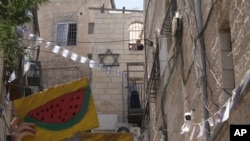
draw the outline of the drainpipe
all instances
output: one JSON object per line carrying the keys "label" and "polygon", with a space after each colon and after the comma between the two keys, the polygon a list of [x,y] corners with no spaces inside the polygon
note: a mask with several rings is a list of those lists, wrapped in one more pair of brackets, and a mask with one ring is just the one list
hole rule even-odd
{"label": "drainpipe", "polygon": [[[200,82],[202,90],[203,104],[204,102],[203,109],[203,114],[204,120],[208,119],[209,117],[209,113],[207,109],[205,104],[206,104],[208,100],[207,89],[206,72],[205,51],[205,47],[203,34],[200,35],[198,34],[199,37],[196,39],[199,39],[200,63],[201,67],[200,74]],[[201,0],[194,0],[195,11],[195,15],[197,24],[197,27],[198,33],[201,33],[203,28],[202,16],[201,5]],[[208,132],[205,132],[205,137],[206,141],[209,141],[209,135],[210,137],[209,131],[210,131],[209,127],[208,122],[205,122],[205,130]]]}

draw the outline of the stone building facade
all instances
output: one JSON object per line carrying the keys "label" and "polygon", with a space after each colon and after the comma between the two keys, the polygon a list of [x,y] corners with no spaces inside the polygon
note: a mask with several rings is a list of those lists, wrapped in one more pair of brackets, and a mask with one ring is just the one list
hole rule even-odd
{"label": "stone building facade", "polygon": [[[156,98],[150,104],[150,119],[148,123],[150,131],[150,140],[155,141],[166,138],[169,140],[189,140],[193,135],[193,140],[220,141],[229,140],[229,128],[230,124],[249,124],[249,112],[248,108],[249,102],[249,90],[247,89],[241,96],[240,100],[235,109],[230,111],[230,118],[224,122],[220,122],[212,126],[207,122],[212,120],[215,122],[220,109],[225,110],[223,106],[232,96],[232,91],[237,89],[241,84],[241,82],[249,69],[249,43],[248,38],[249,15],[248,17],[250,3],[247,1],[211,0],[213,1],[189,0],[182,1],[176,0],[170,0],[158,1],[144,0],[145,16],[145,39],[149,38],[153,41],[156,54],[147,53],[147,56],[158,56],[160,64],[160,86],[157,90]],[[188,132],[180,134],[182,126],[185,122],[184,117],[185,113],[192,113],[192,118],[189,123],[190,127]],[[196,138],[200,131],[200,127],[204,122],[206,130],[200,138]],[[175,19],[175,12],[178,12],[179,16]],[[151,69],[152,65],[148,65],[149,74]],[[157,47],[159,47],[159,54],[157,54]],[[147,62],[152,62],[153,60]]]}
{"label": "stone building facade", "polygon": [[[131,24],[138,23],[143,24],[143,12],[134,12],[132,13],[99,13],[95,15],[95,29],[93,49],[93,58],[96,62],[96,68],[92,70],[92,88],[97,109],[100,114],[114,114],[118,116],[117,122],[127,123],[127,92],[127,67],[127,63],[134,62],[140,62],[144,63],[144,51],[133,51],[129,50],[129,42],[136,42],[130,40],[129,28]],[[119,65],[114,65],[108,66],[114,62],[114,59],[107,50],[114,54],[118,55],[116,60]],[[103,60],[100,54],[106,54]],[[111,72],[107,72],[110,67]],[[102,66],[99,65],[102,64]]]}
{"label": "stone building facade", "polygon": [[[47,3],[40,6],[38,12],[39,27],[40,31],[40,36],[43,40],[41,47],[39,60],[41,61],[42,69],[42,79],[43,89],[45,89],[54,86],[54,85],[66,83],[84,77],[90,78],[90,70],[88,60],[85,64],[80,62],[80,56],[84,57],[91,60],[92,49],[93,33],[95,13],[101,12],[96,10],[90,10],[89,7],[101,8],[104,4],[105,8],[112,8],[112,1],[108,0],[95,1],[83,0],[59,0],[52,0]],[[60,48],[59,52],[56,54],[52,52],[55,45],[59,46]],[[63,49],[69,50],[67,57],[62,57]],[[72,61],[71,56],[74,53],[78,55],[78,59]],[[50,46],[46,48],[47,42],[50,42]],[[58,34],[60,31],[61,35]]]}

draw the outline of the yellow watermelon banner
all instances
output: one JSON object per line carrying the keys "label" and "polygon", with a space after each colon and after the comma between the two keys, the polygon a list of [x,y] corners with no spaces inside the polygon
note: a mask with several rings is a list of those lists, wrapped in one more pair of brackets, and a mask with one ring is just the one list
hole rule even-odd
{"label": "yellow watermelon banner", "polygon": [[81,133],[82,139],[82,141],[134,141],[134,138],[133,133]]}
{"label": "yellow watermelon banner", "polygon": [[23,98],[14,101],[14,104],[17,116],[24,122],[31,122],[36,124],[35,131],[36,129],[36,137],[26,137],[23,141],[58,141],[70,137],[74,134],[80,132],[90,130],[99,126],[98,118],[90,86],[87,77],[82,79],[66,84],[53,87],[39,93]]}

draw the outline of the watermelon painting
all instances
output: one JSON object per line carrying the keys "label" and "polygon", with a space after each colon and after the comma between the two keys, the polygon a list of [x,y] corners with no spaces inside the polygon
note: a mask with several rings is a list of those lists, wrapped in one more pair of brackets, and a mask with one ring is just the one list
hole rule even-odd
{"label": "watermelon painting", "polygon": [[74,92],[66,94],[50,101],[47,103],[29,112],[25,118],[24,116],[24,121],[27,122],[31,122],[36,124],[36,126],[50,130],[59,130],[68,128],[77,123],[82,119],[87,110],[87,108],[89,100],[90,93],[90,89],[88,86],[87,90],[83,88]]}
{"label": "watermelon painting", "polygon": [[89,130],[95,128],[99,126],[99,124],[95,107],[93,97],[91,93],[91,89],[88,82],[87,78],[86,78],[66,84],[53,87],[47,90],[40,93],[36,94],[20,99],[14,101],[17,116],[22,118],[24,122],[31,122],[36,124],[36,138],[29,137],[25,138],[25,141],[42,141],[49,140],[58,141],[69,137],[78,132]]}

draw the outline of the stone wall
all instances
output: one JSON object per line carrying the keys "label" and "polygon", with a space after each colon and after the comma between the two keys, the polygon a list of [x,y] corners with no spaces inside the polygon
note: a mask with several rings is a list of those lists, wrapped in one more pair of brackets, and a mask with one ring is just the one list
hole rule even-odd
{"label": "stone wall", "polygon": [[[98,113],[103,114],[118,114],[118,122],[126,122],[126,116],[127,112],[123,111],[128,107],[125,107],[127,102],[126,98],[127,90],[125,87],[126,85],[126,80],[125,73],[127,69],[127,62],[144,62],[144,51],[129,51],[129,36],[128,31],[129,25],[135,22],[143,23],[143,17],[142,13],[99,13],[95,15],[95,29],[93,49],[93,60],[96,61],[96,67],[92,71],[92,89]],[[120,65],[111,67],[111,71],[110,74],[107,74],[105,66],[99,67],[100,61],[99,54],[106,54],[109,48],[112,54],[119,54],[117,61]],[[103,60],[105,64],[112,64],[114,60],[111,55],[107,55]],[[120,71],[119,75],[116,74],[116,70]]]}
{"label": "stone wall", "polygon": [[[169,2],[159,2],[151,1],[149,8],[149,13],[155,14],[149,14],[145,33],[147,38],[158,37],[161,50],[167,52],[165,57],[166,63],[162,63],[165,68],[161,68],[161,86],[158,91],[157,98],[155,103],[155,109],[151,110],[154,118],[150,121],[151,126],[150,139],[155,141],[160,139],[162,135],[161,131],[168,131],[168,140],[189,140],[193,127],[196,127],[193,140],[206,140],[206,135],[198,139],[196,137],[199,131],[199,124],[211,117],[215,120],[216,118],[215,114],[230,97],[233,89],[240,85],[241,81],[246,73],[249,69],[249,49],[248,32],[247,28],[249,24],[249,2],[243,1],[239,1],[219,0],[215,1],[214,5],[209,1],[201,1],[202,27],[202,34],[199,35],[197,29],[197,22],[195,10],[194,0],[187,0],[185,1],[177,1],[177,7],[178,11],[182,17],[183,24],[182,29],[182,36],[178,39],[173,40],[173,36],[165,36],[153,31],[161,28],[159,23],[163,23],[163,18],[165,15],[160,7]],[[205,132],[210,136],[216,140],[229,140],[229,124],[249,124],[248,96],[250,92],[246,91],[241,99],[236,109],[232,111],[229,119],[224,126],[219,132],[215,130],[215,126],[211,126],[209,131]],[[190,112],[194,109],[194,113],[190,130],[188,133],[180,135],[181,127],[184,122],[184,112]],[[199,39],[204,38],[204,48],[205,55],[201,56],[202,47]],[[202,76],[202,57],[205,61],[205,77]],[[160,58],[164,61],[164,53],[160,53]],[[150,22],[150,21],[157,14],[159,18]],[[204,93],[207,94],[207,101],[204,101]],[[204,111],[208,111],[208,116],[204,117]],[[203,84],[206,84],[206,89],[204,90]],[[168,38],[166,41],[161,38]],[[157,130],[152,130],[153,127]]]}
{"label": "stone wall", "polygon": [[[94,17],[95,13],[100,13],[100,10],[90,10],[89,7],[93,7],[100,8],[104,4],[106,9],[111,7],[110,0],[95,1],[79,0],[52,0],[47,3],[40,6],[38,12],[38,16],[40,32],[40,36],[45,40],[41,45],[40,60],[42,64],[42,81],[44,89],[48,88],[55,85],[64,83],[85,77],[90,77],[90,73],[91,74],[88,62],[84,64],[80,63],[80,56],[87,57],[92,54],[92,40],[93,34],[89,34],[89,23],[94,23]],[[56,23],[63,21],[75,21],[77,24],[77,46],[60,46],[61,48],[58,54],[52,53],[53,47],[56,43],[54,40]],[[62,49],[66,49],[70,51],[70,53],[67,58],[61,57]],[[71,52],[80,55],[76,61],[70,60]],[[46,42],[50,40],[53,46],[50,47],[46,48]]]}

